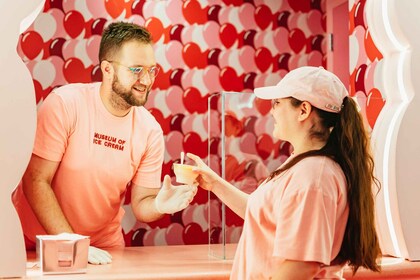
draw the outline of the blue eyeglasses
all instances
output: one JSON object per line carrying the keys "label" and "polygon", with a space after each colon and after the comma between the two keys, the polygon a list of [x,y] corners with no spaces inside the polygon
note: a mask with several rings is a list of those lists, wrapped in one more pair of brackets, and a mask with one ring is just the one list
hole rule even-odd
{"label": "blue eyeglasses", "polygon": [[118,65],[128,68],[129,71],[139,79],[143,77],[147,71],[147,74],[148,72],[150,78],[154,78],[158,75],[159,71],[159,67],[155,65],[155,66],[148,67],[142,66],[132,67],[124,65],[117,61],[108,61],[108,62],[117,64]]}

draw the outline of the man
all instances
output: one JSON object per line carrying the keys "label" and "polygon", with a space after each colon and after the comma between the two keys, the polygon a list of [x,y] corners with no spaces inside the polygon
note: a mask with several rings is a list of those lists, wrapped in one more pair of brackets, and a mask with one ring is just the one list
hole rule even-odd
{"label": "man", "polygon": [[152,46],[151,35],[145,28],[133,24],[120,22],[110,24],[104,31],[100,46],[99,57],[103,78],[101,83],[81,84],[70,84],[55,90],[48,96],[38,111],[38,124],[33,154],[20,184],[13,195],[13,201],[20,217],[28,249],[34,249],[37,234],[58,234],[64,232],[76,233],[90,236],[89,263],[100,264],[111,262],[111,256],[105,251],[97,248],[108,248],[125,246],[120,223],[124,213],[121,203],[125,193],[127,184],[132,183],[131,203],[133,212],[138,221],[149,222],[159,219],[164,213],[173,213],[184,209],[192,200],[196,192],[196,186],[171,186],[169,175],[165,176],[162,189],[160,187],[161,169],[164,153],[164,143],[162,129],[154,118],[143,106],[146,102],[150,91],[159,69],[156,63]]}

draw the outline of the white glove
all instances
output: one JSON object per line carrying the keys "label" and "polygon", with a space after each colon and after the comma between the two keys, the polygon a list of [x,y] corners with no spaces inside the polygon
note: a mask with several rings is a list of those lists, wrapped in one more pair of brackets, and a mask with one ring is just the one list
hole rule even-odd
{"label": "white glove", "polygon": [[112,262],[112,257],[107,251],[91,246],[89,246],[88,253],[88,261],[89,263],[98,265],[99,264],[107,264]]}
{"label": "white glove", "polygon": [[187,207],[194,197],[197,192],[197,185],[185,185],[173,186],[171,183],[170,178],[167,174],[164,179],[163,185],[156,197],[154,203],[157,211],[162,214],[172,214],[181,210]]}

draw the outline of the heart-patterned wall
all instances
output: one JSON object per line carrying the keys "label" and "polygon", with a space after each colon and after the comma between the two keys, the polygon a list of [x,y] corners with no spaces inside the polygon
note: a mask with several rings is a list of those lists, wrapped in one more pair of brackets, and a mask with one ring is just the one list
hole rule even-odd
{"label": "heart-patterned wall", "polygon": [[[256,87],[276,84],[290,69],[305,65],[326,65],[325,14],[325,0],[211,0],[207,1],[189,0],[144,1],[134,0],[47,0],[43,11],[27,31],[22,34],[17,50],[32,74],[36,92],[36,100],[39,105],[53,88],[67,83],[101,81],[97,55],[101,32],[112,21],[131,21],[146,26],[153,34],[156,57],[161,69],[146,106],[160,123],[165,134],[166,150],[162,173],[173,176],[172,163],[179,161],[180,151],[192,152],[217,164],[220,160],[220,126],[209,138],[207,126],[208,119],[212,118],[216,124],[221,117],[217,98],[211,105],[211,111],[207,113],[208,97],[222,91],[250,92]],[[165,217],[158,221],[147,224],[136,222],[130,211],[130,189],[123,206],[126,210],[123,227],[127,245],[195,244],[208,242],[209,224],[216,225],[211,235],[215,240],[219,239],[220,208],[215,201],[208,203],[207,192],[200,190],[190,206],[183,211]],[[227,175],[230,180],[243,181],[243,172],[256,177],[247,182],[253,189],[263,173],[256,163],[261,161],[269,166],[269,162],[282,161],[290,154],[290,146],[272,139],[269,123],[269,102],[256,100],[256,115],[242,115],[232,114],[228,116],[226,133],[235,138],[233,142],[245,151],[254,151],[260,158],[248,166],[232,152],[226,159],[229,170]],[[367,31],[360,10],[353,7],[351,11],[350,37],[351,49],[357,48],[356,62],[352,64],[352,94],[364,97],[369,118],[375,106],[371,105],[378,93],[373,86],[373,64],[379,64],[380,57],[369,36],[365,38]],[[230,224],[227,233],[228,240],[235,241],[240,233],[241,220],[228,212]],[[210,222],[207,213],[209,207],[212,213]],[[208,157],[208,143],[210,143],[210,157]]]}
{"label": "heart-patterned wall", "polygon": [[349,29],[350,33],[349,42],[350,58],[349,62],[350,74],[350,95],[356,98],[367,123],[366,127],[372,130],[380,112],[384,106],[385,100],[382,96],[378,85],[379,77],[382,65],[382,55],[377,48],[371,37],[366,19],[365,7],[368,0],[356,0],[350,7],[350,13],[349,18],[350,22]]}

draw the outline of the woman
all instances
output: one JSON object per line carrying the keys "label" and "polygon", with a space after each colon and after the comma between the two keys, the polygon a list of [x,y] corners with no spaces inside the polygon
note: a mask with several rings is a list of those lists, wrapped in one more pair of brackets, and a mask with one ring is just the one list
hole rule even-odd
{"label": "woman", "polygon": [[263,99],[271,99],[273,105],[271,111],[275,121],[273,137],[290,142],[295,150],[289,159],[276,170],[250,195],[245,194],[221,178],[192,153],[187,155],[197,163],[196,171],[199,175],[197,180],[201,187],[214,193],[229,207],[245,220],[242,234],[238,246],[230,279],[342,279],[343,266],[348,263],[355,273],[360,266],[378,272],[380,268],[376,261],[381,254],[374,224],[374,200],[372,192],[373,183],[379,186],[373,174],[374,163],[370,153],[369,142],[356,103],[348,95],[346,88],[335,75],[320,67],[301,67],[290,72],[275,86],[254,89],[256,96]]}

